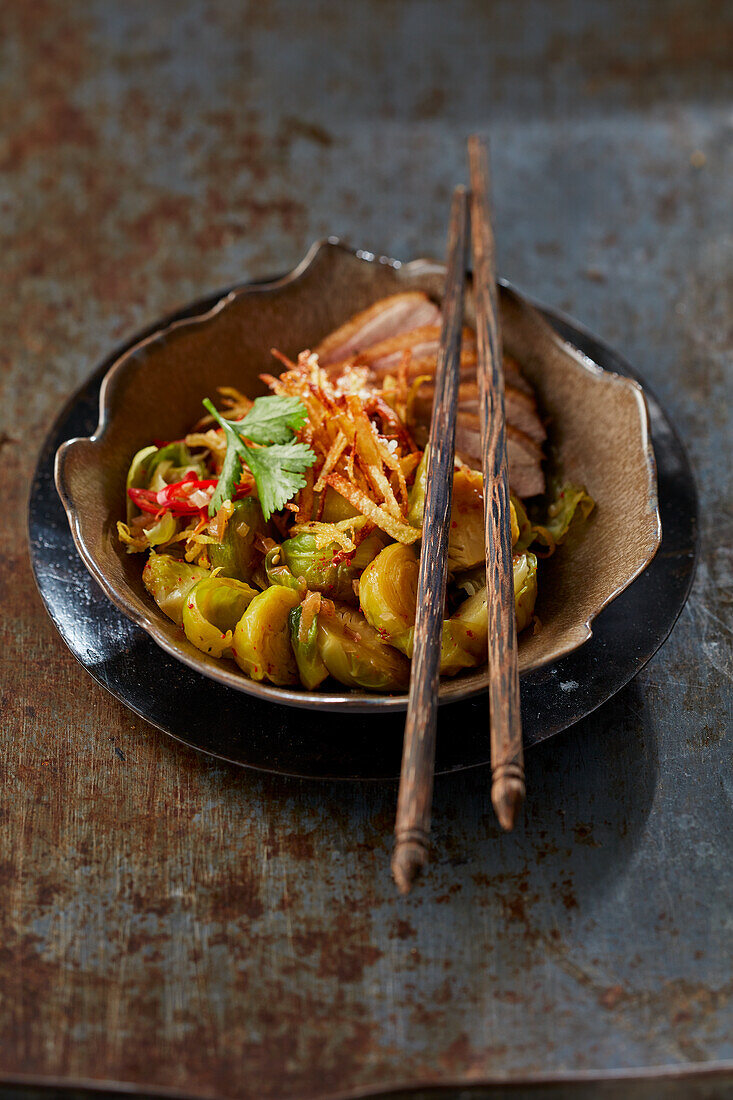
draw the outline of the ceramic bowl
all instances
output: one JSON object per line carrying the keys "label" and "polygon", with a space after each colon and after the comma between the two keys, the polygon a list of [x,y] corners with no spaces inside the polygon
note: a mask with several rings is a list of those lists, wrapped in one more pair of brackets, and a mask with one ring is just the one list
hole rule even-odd
{"label": "ceramic bowl", "polygon": [[[169,653],[204,675],[236,689],[285,705],[342,710],[406,709],[406,696],[339,690],[310,692],[252,682],[232,663],[201,654],[151,600],[142,584],[142,556],[125,554],[116,537],[116,521],[124,516],[125,480],[131,455],[155,438],[179,439],[200,416],[202,397],[215,395],[217,385],[232,385],[252,396],[267,392],[258,375],[273,370],[270,348],[274,345],[292,358],[373,301],[396,292],[418,288],[440,302],[446,269],[429,259],[403,263],[348,248],[333,238],[313,245],[301,263],[283,279],[234,289],[209,310],[166,325],[133,346],[112,365],[101,386],[99,423],[93,437],[68,440],[56,452],[56,482],[80,557],[112,602]],[[543,627],[536,633],[521,636],[519,650],[520,675],[556,660],[590,638],[593,619],[638,576],[656,553],[661,533],[656,491],[656,473],[643,391],[634,380],[603,370],[559,337],[515,289],[502,283],[500,297],[503,346],[518,359],[548,421],[548,437],[554,460],[566,479],[584,484],[598,505],[588,522],[574,526],[566,543],[541,565],[536,612]],[[464,698],[486,690],[486,670],[466,673],[441,683],[441,703]],[[473,300],[469,289],[466,306],[467,321],[472,324]]]}

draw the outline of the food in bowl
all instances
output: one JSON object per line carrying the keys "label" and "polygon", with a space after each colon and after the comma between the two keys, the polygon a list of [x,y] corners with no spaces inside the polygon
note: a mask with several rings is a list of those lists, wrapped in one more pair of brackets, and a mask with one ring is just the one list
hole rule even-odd
{"label": "food in bowl", "polygon": [[[425,482],[427,436],[440,331],[440,311],[425,293],[413,291],[383,298],[292,361],[274,352],[284,369],[278,376],[263,376],[272,394],[252,400],[231,387],[219,390],[221,410],[204,400],[208,416],[180,440],[154,442],[133,456],[127,479],[127,516],[117,524],[119,537],[129,553],[148,553],[142,577],[147,591],[196,648],[216,658],[233,659],[248,678],[283,686],[300,684],[313,692],[331,678],[351,688],[404,693],[409,681]],[[468,327],[463,338],[446,603],[440,671],[445,678],[486,663],[488,630],[484,563],[482,478],[479,471],[475,335]],[[587,516],[594,503],[581,486],[546,487],[542,462],[545,431],[533,392],[516,361],[505,357],[506,408],[517,632],[539,628],[534,612],[538,581],[538,558],[561,544],[575,515]]]}

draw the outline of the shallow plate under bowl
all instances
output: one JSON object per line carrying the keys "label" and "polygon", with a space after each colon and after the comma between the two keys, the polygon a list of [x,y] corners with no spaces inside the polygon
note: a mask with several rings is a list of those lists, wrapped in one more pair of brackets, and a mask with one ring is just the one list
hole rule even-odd
{"label": "shallow plate under bowl", "polygon": [[[200,415],[202,396],[213,395],[217,386],[230,384],[253,396],[266,391],[258,375],[273,368],[269,350],[274,344],[292,357],[377,298],[408,289],[421,289],[440,301],[445,269],[432,261],[382,262],[332,241],[317,243],[293,272],[273,282],[236,288],[203,312],[167,324],[130,347],[108,370],[100,392],[100,422],[93,436],[66,441],[57,452],[56,481],[79,555],[110,599],[174,658],[222,684],[279,704],[342,711],[404,710],[407,696],[337,691],[312,693],[251,682],[230,662],[218,661],[196,650],[151,601],[141,582],[142,558],[122,552],[114,528],[123,511],[125,474],[132,454],[155,438],[179,438]],[[549,439],[565,478],[584,484],[598,504],[591,521],[575,529],[565,545],[542,566],[537,610],[543,630],[520,640],[520,673],[530,673],[567,655],[590,638],[592,620],[637,577],[653,557],[661,539],[654,456],[649,436],[646,404],[639,384],[629,378],[603,369],[561,338],[519,293],[505,285],[500,289],[504,347],[519,360],[549,421]],[[441,703],[465,699],[486,689],[486,672],[468,672],[441,685]],[[466,318],[471,322],[473,302],[469,293]]]}

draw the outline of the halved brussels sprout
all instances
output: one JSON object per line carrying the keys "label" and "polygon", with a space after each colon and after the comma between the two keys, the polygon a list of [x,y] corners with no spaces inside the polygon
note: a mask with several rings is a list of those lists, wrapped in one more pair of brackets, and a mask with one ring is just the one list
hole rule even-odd
{"label": "halved brussels sprout", "polygon": [[324,523],[335,523],[358,516],[358,512],[351,503],[329,486],[325,491],[324,502],[321,517]]}
{"label": "halved brussels sprout", "polygon": [[[148,483],[148,470],[152,456],[156,454],[159,449],[152,445],[143,448],[134,455],[128,471],[126,482],[126,489],[135,488],[146,488]],[[130,497],[126,493],[126,519],[128,526],[137,511]]]}
{"label": "halved brussels sprout", "polygon": [[413,547],[400,543],[392,543],[383,549],[363,571],[359,584],[359,597],[361,609],[370,625],[382,635],[392,637],[402,633],[414,625],[415,619],[419,565],[417,555]]}
{"label": "halved brussels sprout", "polygon": [[[394,543],[384,549],[363,573],[360,583],[361,607],[369,624],[393,645],[411,659],[413,651],[418,562],[413,548]],[[463,575],[457,583],[468,593],[468,597],[451,617],[443,622],[440,675],[452,676],[462,669],[484,664],[487,657],[488,630],[485,570],[477,568]],[[521,632],[531,620],[537,593],[536,573],[537,559],[532,553],[524,552],[513,557],[513,564],[517,633]]]}
{"label": "halved brussels sprout", "polygon": [[[481,658],[472,654],[464,645],[465,635],[465,629],[459,624],[454,624],[452,620],[444,620],[441,639],[440,676],[453,676],[463,669],[474,667],[481,663]],[[390,639],[391,644],[397,648],[408,657],[412,659],[414,646],[414,626],[408,630]]]}
{"label": "halved brussels sprout", "polygon": [[[534,529],[521,499],[512,494],[511,501],[514,509],[513,524],[513,549],[515,554],[520,553],[527,549],[533,541],[535,537]],[[516,519],[517,525],[517,534],[514,538],[514,519]]]}
{"label": "halved brussels sprout", "polygon": [[465,592],[466,597],[470,597],[481,591],[486,586],[486,573],[485,566],[480,566],[464,573],[457,574],[453,579],[453,583],[456,589]]}
{"label": "halved brussels sprout", "polygon": [[274,548],[266,555],[265,566],[270,583],[284,586],[296,591],[311,590],[353,604],[357,602],[353,581],[358,580],[365,567],[376,557],[384,544],[377,534],[370,535],[358,545],[355,552],[347,556],[335,542],[319,549],[314,534],[302,533],[287,540],[278,548]]}
{"label": "halved brussels sprout", "polygon": [[472,658],[474,665],[486,663],[488,655],[488,633],[487,596],[484,573],[484,581],[475,594],[465,600],[444,626],[455,643]]}
{"label": "halved brussels sprout", "polygon": [[414,481],[408,495],[409,504],[408,521],[414,528],[422,528],[427,480],[428,449],[426,446],[415,473]]}
{"label": "halved brussels sprout", "polygon": [[233,656],[233,632],[239,620],[257,594],[256,590],[244,583],[232,578],[219,575],[199,580],[186,596],[182,611],[182,624],[188,640],[199,649],[218,658]]}
{"label": "halved brussels sprout", "polygon": [[[452,506],[448,553],[448,567],[450,572],[472,569],[485,561],[483,479],[481,472],[462,466],[454,472]],[[426,449],[419,465],[410,495],[409,521],[412,526],[422,527],[426,486],[427,454]],[[510,500],[510,514],[513,546],[519,536],[519,528],[514,503]]]}
{"label": "halved brussels sprout", "polygon": [[142,529],[149,546],[157,546],[168,542],[176,535],[178,528],[176,520],[171,512],[165,512],[156,523]]}
{"label": "halved brussels sprout", "polygon": [[311,616],[309,625],[304,616],[303,605],[299,605],[289,612],[289,623],[292,646],[302,684],[309,690],[314,690],[330,675],[320,656],[318,649],[318,618],[317,614]]}
{"label": "halved brussels sprout", "polygon": [[165,445],[157,450],[150,458],[147,465],[148,481],[147,487],[153,491],[161,491],[166,485],[181,481],[190,470],[200,479],[207,476],[206,464],[204,458],[199,456],[193,457],[185,442],[179,440]]}
{"label": "halved brussels sprout", "polygon": [[265,536],[271,531],[264,519],[259,501],[253,497],[245,497],[235,502],[221,542],[208,544],[207,551],[212,568],[219,568],[224,576],[247,582],[251,581],[262,560],[262,554],[256,549],[256,535]]}
{"label": "halved brussels sprout", "polygon": [[290,639],[288,617],[290,612],[300,601],[297,593],[285,587],[272,586],[254,597],[235,628],[233,645],[235,661],[250,678],[260,681],[267,679],[274,684],[284,686],[298,683],[298,670]]}
{"label": "halved brussels sprout", "polygon": [[390,691],[405,690],[409,684],[410,666],[405,657],[383,641],[378,632],[374,630],[359,612],[343,604],[335,604],[324,600],[318,616],[318,653],[330,675],[344,685],[378,691]]}
{"label": "halved brussels sprout", "polygon": [[479,472],[464,467],[455,471],[453,479],[453,492],[448,553],[448,568],[450,572],[465,569],[470,569],[485,561],[483,494],[483,478]]}
{"label": "halved brussels sprout", "polygon": [[[414,548],[394,542],[384,549],[362,574],[359,587],[361,607],[368,622],[384,638],[408,657],[412,658],[413,650],[419,562]],[[441,648],[441,675],[453,675],[463,668],[474,666],[478,662],[462,645],[464,630],[460,625],[453,628],[449,619],[444,622]]]}
{"label": "halved brussels sprout", "polygon": [[297,593],[301,596],[305,595],[306,589],[305,581],[293,575],[290,569],[283,561],[280,545],[270,548],[266,555],[264,564],[267,579],[270,585],[283,587]]}
{"label": "halved brussels sprout", "polygon": [[192,565],[168,555],[151,552],[143,571],[143,582],[146,588],[163,612],[178,625],[182,626],[182,613],[184,601],[194,585],[204,578],[209,576],[209,571],[196,565]]}
{"label": "halved brussels sprout", "polygon": [[126,547],[127,553],[138,553],[143,552],[155,546],[161,546],[171,541],[177,533],[178,529],[177,521],[171,512],[165,512],[157,521],[154,516],[150,516],[147,525],[142,527],[132,524],[133,529],[125,523],[118,521],[117,526],[118,537]]}
{"label": "halved brussels sprout", "polygon": [[[479,570],[469,575],[475,591],[458,609],[448,622],[459,625],[466,632],[461,644],[467,650],[480,656],[485,659],[488,641],[487,600],[485,581],[485,573],[479,576]],[[537,596],[537,557],[530,552],[524,551],[513,556],[513,575],[515,602],[516,630],[518,634],[527,627],[531,620]]]}
{"label": "halved brussels sprout", "polygon": [[514,556],[514,580],[516,627],[518,634],[528,626],[532,618],[537,596],[537,558],[535,554],[527,551]]}

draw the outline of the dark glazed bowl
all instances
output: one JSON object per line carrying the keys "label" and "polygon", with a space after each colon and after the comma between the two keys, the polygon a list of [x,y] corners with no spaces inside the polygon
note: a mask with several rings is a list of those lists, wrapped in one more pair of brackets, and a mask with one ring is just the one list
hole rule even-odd
{"label": "dark glazed bowl", "polygon": [[[169,653],[203,674],[229,686],[280,704],[335,710],[405,710],[407,695],[379,695],[361,691],[315,692],[276,687],[249,680],[232,662],[217,660],[198,651],[152,601],[143,587],[141,557],[125,553],[116,538],[116,521],[124,515],[125,478],[131,456],[154,438],[180,438],[201,415],[201,400],[222,385],[232,385],[253,396],[266,392],[259,373],[273,370],[270,349],[273,345],[292,357],[378,298],[407,289],[421,289],[440,302],[445,268],[430,260],[402,263],[351,250],[331,239],[313,245],[302,262],[288,275],[273,282],[234,290],[204,314],[172,323],[131,348],[108,370],[100,394],[100,421],[93,437],[68,440],[57,451],[55,476],[76,546],[85,564],[112,602]],[[584,484],[598,505],[589,522],[576,527],[557,553],[541,565],[537,611],[543,629],[519,641],[520,674],[558,659],[590,638],[593,618],[635,579],[655,555],[661,534],[656,492],[656,474],[643,391],[634,380],[605,371],[561,339],[515,290],[502,284],[500,303],[504,346],[520,362],[549,421],[549,439],[564,477]],[[441,703],[466,698],[486,689],[486,670],[467,673],[441,684]],[[468,293],[467,322],[472,323],[474,302]]]}

